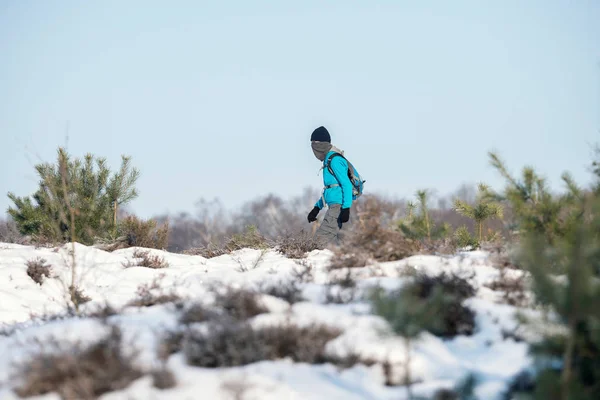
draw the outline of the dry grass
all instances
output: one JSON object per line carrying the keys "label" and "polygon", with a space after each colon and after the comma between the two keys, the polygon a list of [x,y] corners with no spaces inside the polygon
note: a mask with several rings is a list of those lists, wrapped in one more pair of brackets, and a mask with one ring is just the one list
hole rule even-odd
{"label": "dry grass", "polygon": [[63,400],[80,399],[94,399],[103,394],[125,388],[133,381],[142,376],[142,372],[133,365],[133,356],[122,353],[122,335],[118,328],[112,326],[110,334],[94,345],[85,347],[80,344],[61,346],[57,340],[42,343],[40,352],[27,361],[18,366],[19,376],[23,383],[16,389],[16,393],[22,397],[39,396],[56,391]]}
{"label": "dry grass", "polygon": [[51,274],[51,266],[47,264],[45,259],[40,257],[33,259],[26,261],[27,271],[27,275],[35,282],[40,285],[43,283],[44,278],[49,278]]}

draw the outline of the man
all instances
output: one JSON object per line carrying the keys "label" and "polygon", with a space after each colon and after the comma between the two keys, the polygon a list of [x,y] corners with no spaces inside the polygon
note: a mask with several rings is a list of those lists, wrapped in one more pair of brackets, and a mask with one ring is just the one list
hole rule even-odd
{"label": "man", "polygon": [[323,177],[324,187],[322,196],[308,215],[308,222],[311,223],[317,220],[317,216],[323,207],[328,206],[328,210],[322,223],[315,234],[315,239],[324,246],[333,242],[339,244],[340,238],[339,234],[343,224],[349,221],[353,197],[353,186],[348,174],[348,163],[344,157],[332,156],[337,153],[342,154],[344,153],[332,145],[330,135],[327,129],[322,126],[313,131],[311,138],[311,145],[313,152],[317,159],[323,162]]}

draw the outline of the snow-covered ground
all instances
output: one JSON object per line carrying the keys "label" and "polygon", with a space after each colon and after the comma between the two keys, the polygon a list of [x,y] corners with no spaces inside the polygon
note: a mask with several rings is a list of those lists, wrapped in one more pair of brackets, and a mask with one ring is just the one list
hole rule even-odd
{"label": "snow-covered ground", "polygon": [[[111,253],[77,244],[75,253],[77,264],[77,284],[91,300],[82,307],[83,312],[108,304],[119,310],[135,297],[140,285],[157,283],[163,293],[175,293],[186,299],[209,302],[212,284],[223,284],[252,288],[271,283],[279,284],[296,278],[296,271],[310,266],[312,277],[301,285],[306,300],[292,305],[278,298],[265,295],[261,300],[270,312],[251,319],[253,326],[289,321],[302,325],[318,322],[342,329],[343,333],[327,344],[327,353],[339,356],[358,353],[365,358],[391,362],[394,380],[402,380],[405,354],[402,338],[381,334],[386,322],[370,313],[368,304],[360,300],[345,304],[326,304],[325,295],[330,276],[326,268],[331,254],[328,250],[309,253],[304,266],[273,251],[244,250],[211,259],[152,250],[152,254],[163,256],[170,265],[163,269],[136,267],[125,268],[123,264],[132,259],[135,249],[119,250]],[[378,264],[355,271],[360,289],[378,285],[388,288],[399,287],[406,278],[403,272],[409,267],[435,274],[445,271],[473,274],[472,281],[478,289],[477,295],[466,302],[476,313],[476,332],[471,336],[459,336],[446,341],[425,332],[414,344],[411,356],[412,376],[419,382],[412,387],[415,394],[430,396],[439,388],[450,388],[469,373],[474,373],[480,380],[476,393],[480,399],[493,399],[502,393],[511,377],[532,363],[525,343],[503,338],[502,331],[515,329],[515,307],[499,303],[499,294],[483,286],[498,277],[499,271],[491,266],[485,252],[470,252],[452,257],[416,256],[401,261]],[[123,390],[102,395],[101,399],[235,399],[235,388],[244,388],[244,399],[406,399],[406,389],[401,386],[386,386],[382,364],[341,369],[331,364],[313,365],[295,363],[289,360],[263,361],[242,367],[215,369],[188,366],[183,355],[177,352],[168,359],[168,366],[175,374],[177,385],[169,390],[155,389],[150,376],[144,376]],[[50,249],[0,243],[0,328],[7,332],[0,336],[0,399],[18,398],[11,389],[20,383],[14,365],[27,359],[34,341],[43,343],[52,337],[66,343],[92,343],[102,337],[108,327],[96,318],[72,318],[41,321],[40,317],[66,312],[65,292],[71,277],[69,247]],[[119,326],[125,335],[125,343],[134,343],[139,353],[136,361],[148,371],[157,365],[157,348],[163,333],[178,326],[178,315],[173,305],[164,304],[150,307],[127,307],[107,320]],[[27,275],[25,261],[42,256],[52,267],[52,276],[39,285]],[[59,399],[57,394],[39,396],[45,400]]]}

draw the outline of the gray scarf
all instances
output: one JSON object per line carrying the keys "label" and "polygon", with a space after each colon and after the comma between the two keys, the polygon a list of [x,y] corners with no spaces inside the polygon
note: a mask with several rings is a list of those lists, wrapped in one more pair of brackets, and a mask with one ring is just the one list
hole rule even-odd
{"label": "gray scarf", "polygon": [[321,161],[324,161],[327,154],[331,149],[333,147],[331,143],[327,142],[312,142],[311,145],[314,154],[317,159]]}

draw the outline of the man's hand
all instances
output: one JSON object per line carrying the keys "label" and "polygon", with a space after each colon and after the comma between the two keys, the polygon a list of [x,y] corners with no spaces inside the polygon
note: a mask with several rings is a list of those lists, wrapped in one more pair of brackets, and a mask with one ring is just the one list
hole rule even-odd
{"label": "man's hand", "polygon": [[342,223],[346,223],[349,221],[350,217],[350,208],[342,208],[339,217],[339,221]]}
{"label": "man's hand", "polygon": [[311,223],[317,220],[317,215],[319,214],[320,210],[319,208],[315,206],[311,212],[309,213],[307,218],[309,223]]}

